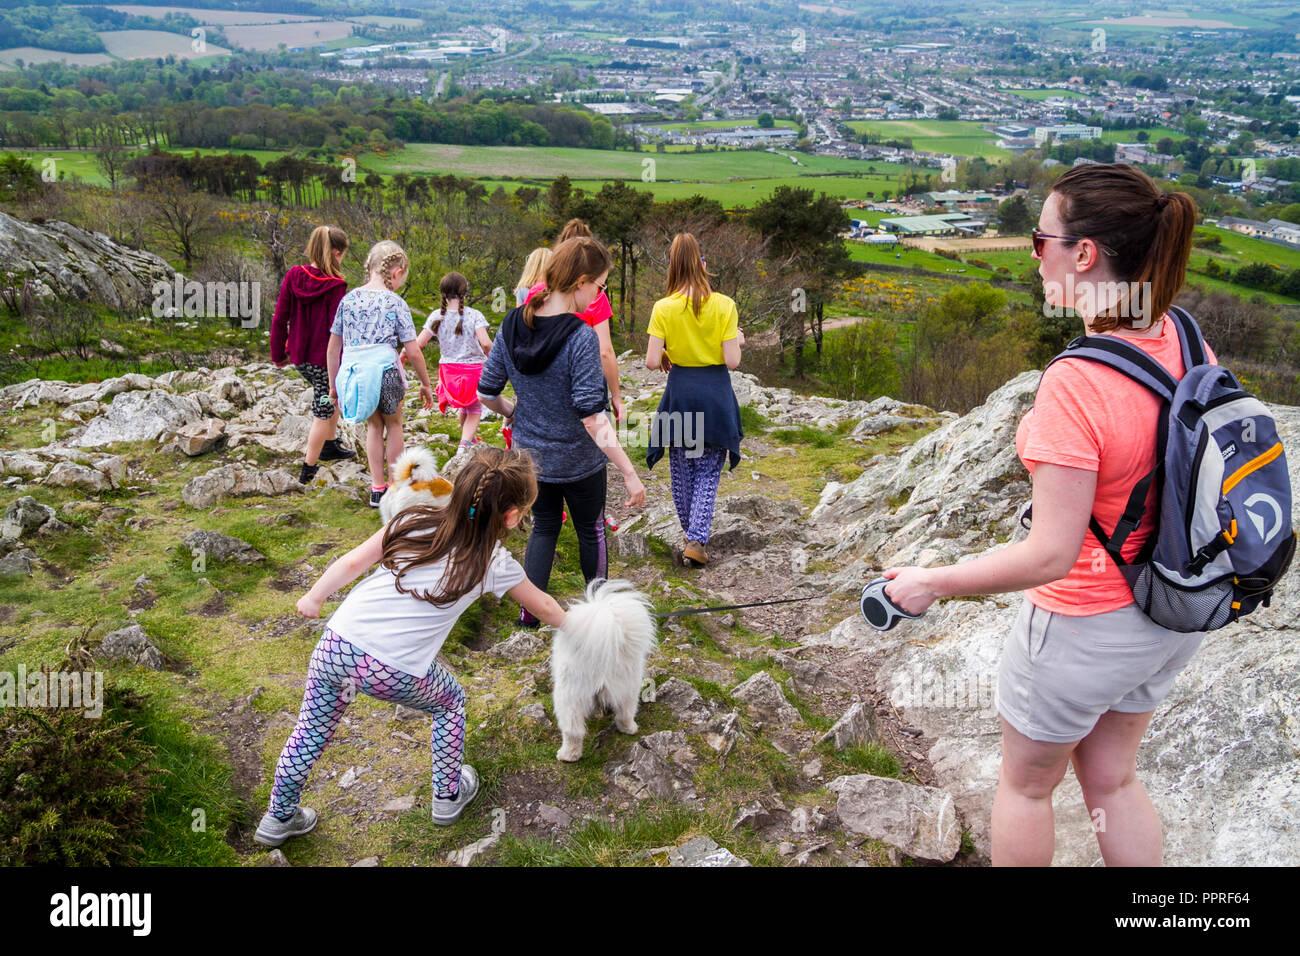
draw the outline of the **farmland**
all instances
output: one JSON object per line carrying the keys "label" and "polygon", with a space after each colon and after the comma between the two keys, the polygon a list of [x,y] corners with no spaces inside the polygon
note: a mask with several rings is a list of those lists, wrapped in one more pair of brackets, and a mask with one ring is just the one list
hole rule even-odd
{"label": "farmland", "polygon": [[1001,157],[1011,155],[1009,151],[995,145],[996,137],[979,123],[971,121],[919,120],[850,121],[849,127],[857,132],[869,132],[887,139],[911,139],[915,149],[964,156]]}

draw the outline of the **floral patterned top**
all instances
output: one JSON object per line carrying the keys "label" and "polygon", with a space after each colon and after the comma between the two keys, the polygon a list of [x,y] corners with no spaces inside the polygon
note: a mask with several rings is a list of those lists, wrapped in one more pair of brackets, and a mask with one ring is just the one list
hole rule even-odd
{"label": "floral patterned top", "polygon": [[406,342],[415,339],[417,335],[409,307],[401,297],[392,291],[355,288],[342,297],[329,332],[342,336],[344,348],[386,344],[396,351]]}

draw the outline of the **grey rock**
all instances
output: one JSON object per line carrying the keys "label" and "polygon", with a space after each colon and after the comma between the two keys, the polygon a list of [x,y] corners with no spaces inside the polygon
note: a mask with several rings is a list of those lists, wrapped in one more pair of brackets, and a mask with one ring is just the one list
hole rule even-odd
{"label": "grey rock", "polygon": [[732,690],[732,697],[745,704],[751,715],[765,723],[787,728],[803,721],[798,712],[788,701],[778,684],[766,671],[759,671]]}
{"label": "grey rock", "polygon": [[517,631],[509,638],[491,647],[488,651],[488,655],[512,661],[518,662],[532,656],[540,651],[546,644],[539,635],[529,631]]}
{"label": "grey rock", "polygon": [[725,758],[742,734],[740,727],[740,718],[738,712],[732,711],[716,716],[709,724],[704,734],[706,744]]}
{"label": "grey rock", "polygon": [[55,465],[44,479],[46,485],[77,488],[94,493],[109,490],[112,486],[109,477],[99,470],[67,461],[62,461]]}
{"label": "grey rock", "polygon": [[748,861],[736,856],[729,850],[720,846],[707,836],[696,837],[677,847],[671,848],[667,853],[670,867],[747,867],[751,865]]}
{"label": "grey rock", "polygon": [[188,534],[184,540],[185,547],[192,550],[200,550],[208,557],[221,561],[231,561],[245,565],[265,560],[265,556],[244,541],[215,532],[206,530],[196,530]]}
{"label": "grey rock", "polygon": [[50,466],[37,458],[18,452],[0,452],[0,474],[11,476],[40,477],[47,473]]}
{"label": "grey rock", "polygon": [[646,535],[641,533],[620,531],[612,536],[615,552],[619,556],[626,558],[647,558],[651,556],[651,552]]}
{"label": "grey rock", "polygon": [[380,867],[380,857],[376,856],[371,856],[362,859],[351,865],[354,868],[363,868]]}
{"label": "grey rock", "polygon": [[545,712],[544,706],[540,703],[534,702],[521,707],[518,712],[520,716],[534,721],[545,726],[549,727],[551,723]]}
{"label": "grey rock", "polygon": [[538,806],[537,816],[538,820],[551,826],[562,829],[568,827],[572,820],[572,816],[560,808],[543,803]]}
{"label": "grey rock", "polygon": [[158,648],[139,624],[132,624],[127,627],[110,633],[104,637],[97,652],[97,656],[112,659],[118,659],[141,665],[159,671],[163,665],[163,658]]}
{"label": "grey rock", "polygon": [[889,843],[910,857],[936,862],[948,862],[960,851],[962,827],[953,795],[937,788],[912,785],[894,779],[862,774],[837,778],[828,785],[828,789],[839,794],[836,810],[842,825],[850,832]]}
{"label": "grey rock", "polygon": [[0,559],[0,578],[8,578],[30,576],[33,562],[37,556],[30,550],[25,548],[13,552]]}
{"label": "grey rock", "polygon": [[397,703],[394,715],[395,719],[407,721],[424,719],[430,716],[427,712]]}
{"label": "grey rock", "polygon": [[628,763],[616,768],[613,774],[613,783],[639,800],[650,799],[685,801],[695,798],[690,788],[692,767],[697,761],[683,733],[675,731],[662,731],[638,739],[633,746]]}
{"label": "grey rock", "polygon": [[291,865],[287,858],[281,850],[277,848],[269,851],[266,855],[266,865],[277,867],[289,867]]}
{"label": "grey rock", "polygon": [[499,842],[502,833],[495,832],[458,850],[449,852],[446,857],[447,861],[453,865],[464,867],[470,866],[476,859]]}
{"label": "grey rock", "polygon": [[852,704],[830,730],[820,738],[818,742],[832,741],[836,750],[841,751],[849,747],[880,742],[878,722],[874,709],[869,703],[857,702]]}
{"label": "grey rock", "polygon": [[202,417],[202,408],[193,398],[158,389],[148,391],[129,391],[118,394],[105,414],[92,420],[81,435],[70,443],[78,447],[93,447],[122,442],[153,442],[161,437],[174,435],[184,426]]}
{"label": "grey rock", "polygon": [[177,445],[186,456],[194,457],[213,450],[223,440],[226,427],[225,421],[215,418],[207,418],[183,426],[177,433]]}
{"label": "grey rock", "polygon": [[191,507],[201,509],[210,508],[225,497],[243,497],[256,495],[272,497],[302,491],[295,477],[281,468],[265,472],[241,465],[223,465],[190,479],[182,489],[182,500]]}
{"label": "grey rock", "polygon": [[0,527],[0,538],[12,539],[16,540],[37,529],[55,516],[54,508],[38,503],[32,496],[23,496],[11,504],[5,512]]}
{"label": "grey rock", "polygon": [[339,789],[346,790],[355,785],[360,775],[356,767],[352,767],[346,770],[338,782]]}
{"label": "grey rock", "polygon": [[692,684],[678,678],[674,677],[667,680],[656,689],[654,698],[655,702],[665,704],[679,720],[692,724],[702,724],[710,718],[710,710],[704,699]]}
{"label": "grey rock", "polygon": [[409,795],[388,800],[381,808],[381,812],[392,813],[400,813],[407,812],[413,809],[417,798],[413,795]]}

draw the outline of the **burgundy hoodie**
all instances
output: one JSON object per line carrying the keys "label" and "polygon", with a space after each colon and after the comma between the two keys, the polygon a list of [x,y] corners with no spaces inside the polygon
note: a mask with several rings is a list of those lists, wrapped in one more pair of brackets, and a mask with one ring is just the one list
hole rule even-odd
{"label": "burgundy hoodie", "polygon": [[337,307],[347,290],[345,279],[327,276],[311,265],[296,265],[286,273],[277,301],[270,329],[270,348],[272,361],[278,363],[287,360],[294,365],[307,364],[326,367],[329,332]]}

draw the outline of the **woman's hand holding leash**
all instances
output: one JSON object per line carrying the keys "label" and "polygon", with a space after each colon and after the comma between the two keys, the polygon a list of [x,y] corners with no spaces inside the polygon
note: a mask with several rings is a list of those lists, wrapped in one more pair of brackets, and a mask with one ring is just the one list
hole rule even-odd
{"label": "woman's hand holding leash", "polygon": [[918,567],[895,567],[883,572],[882,577],[891,581],[885,592],[890,599],[909,614],[923,614],[941,596],[933,585],[933,573],[930,569]]}

